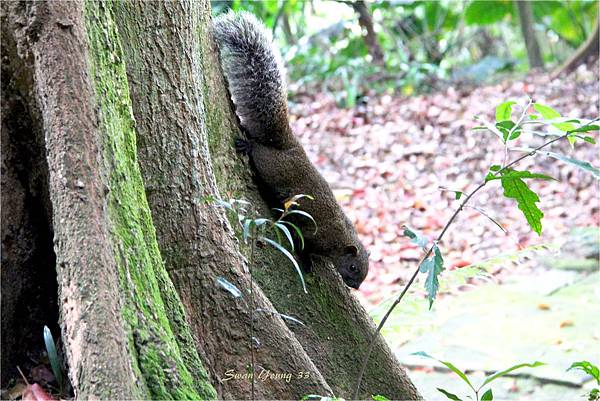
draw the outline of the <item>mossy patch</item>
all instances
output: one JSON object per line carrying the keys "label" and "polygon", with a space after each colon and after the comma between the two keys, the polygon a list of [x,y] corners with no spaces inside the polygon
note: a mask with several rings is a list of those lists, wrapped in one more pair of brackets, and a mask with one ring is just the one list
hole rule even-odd
{"label": "mossy patch", "polygon": [[137,160],[135,128],[122,49],[112,10],[113,4],[88,1],[85,5],[86,26],[92,79],[94,83],[102,132],[104,161],[108,174],[108,202],[111,238],[124,300],[123,315],[128,327],[128,342],[135,371],[144,384],[139,386],[141,394],[131,394],[132,398],[173,399],[216,399],[216,394],[198,357],[191,334],[187,326],[182,305],[173,285],[168,276],[161,258]]}

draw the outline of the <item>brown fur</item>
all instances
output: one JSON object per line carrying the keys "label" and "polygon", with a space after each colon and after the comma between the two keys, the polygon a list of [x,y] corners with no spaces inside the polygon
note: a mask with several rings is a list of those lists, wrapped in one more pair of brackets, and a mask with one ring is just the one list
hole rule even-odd
{"label": "brown fur", "polygon": [[294,222],[301,228],[305,241],[304,255],[317,254],[331,259],[347,285],[357,289],[368,274],[368,255],[357,235],[355,228],[343,212],[326,181],[312,164],[289,127],[284,72],[279,54],[271,43],[268,31],[251,14],[229,12],[215,21],[215,35],[220,48],[223,67],[240,121],[249,138],[245,151],[249,156],[260,188],[272,207],[279,207],[290,197],[300,194],[311,195],[314,199],[301,198],[299,209],[309,213],[317,223],[317,232],[310,220],[302,216],[294,216]]}

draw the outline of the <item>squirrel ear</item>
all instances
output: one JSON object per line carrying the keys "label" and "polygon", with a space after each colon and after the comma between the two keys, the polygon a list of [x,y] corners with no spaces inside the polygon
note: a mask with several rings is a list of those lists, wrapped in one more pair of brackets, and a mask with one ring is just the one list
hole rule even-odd
{"label": "squirrel ear", "polygon": [[355,256],[357,256],[359,252],[357,247],[354,245],[349,245],[345,247],[345,253],[348,254]]}

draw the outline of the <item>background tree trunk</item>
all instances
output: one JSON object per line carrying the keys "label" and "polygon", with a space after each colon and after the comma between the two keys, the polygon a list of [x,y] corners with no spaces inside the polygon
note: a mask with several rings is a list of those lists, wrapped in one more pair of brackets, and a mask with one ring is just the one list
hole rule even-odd
{"label": "background tree trunk", "polygon": [[515,0],[516,7],[517,7],[522,34],[526,45],[529,64],[530,68],[544,68],[543,60],[537,38],[535,34],[533,13],[531,4],[529,1],[521,0]]}
{"label": "background tree trunk", "polygon": [[600,52],[600,18],[596,23],[595,29],[585,42],[579,47],[573,55],[558,68],[551,76],[555,78],[563,74],[568,74],[576,69],[580,65],[585,63],[592,58],[598,59]]}
{"label": "background tree trunk", "polygon": [[365,2],[361,0],[349,2],[350,4],[358,15],[359,19],[359,23],[362,28],[365,29],[365,43],[372,58],[375,65],[384,66],[384,55],[378,41],[376,32],[375,31],[372,16]]}

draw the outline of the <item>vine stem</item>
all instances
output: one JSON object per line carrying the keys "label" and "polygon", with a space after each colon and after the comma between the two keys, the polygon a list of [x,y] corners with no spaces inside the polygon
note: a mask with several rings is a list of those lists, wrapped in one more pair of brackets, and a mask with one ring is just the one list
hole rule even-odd
{"label": "vine stem", "polygon": [[[251,385],[251,399],[255,401],[255,363],[254,340],[254,295],[253,274],[254,256],[256,241],[256,235],[252,235],[250,259],[249,267],[250,281],[250,316],[251,320],[250,325],[250,338],[251,360],[251,370],[252,374]],[[256,228],[254,228],[254,234],[256,234]]]}
{"label": "vine stem", "polygon": [[[352,399],[357,400],[359,395],[360,387],[364,374],[377,337],[380,333],[382,329],[392,312],[401,301],[414,282],[420,270],[421,265],[431,254],[436,244],[440,242],[448,230],[450,226],[472,197],[483,188],[487,185],[488,181],[484,179],[474,190],[469,193],[454,212],[443,228],[441,232],[425,254],[420,260],[413,274],[397,298],[389,308],[370,339],[366,354],[362,361],[357,380],[357,384]],[[517,158],[493,173],[496,176],[528,157],[533,156],[540,150],[556,142],[569,136],[572,132],[566,132],[565,134],[555,138],[541,145],[529,152]],[[588,126],[599,119],[595,119],[581,127]]]}

